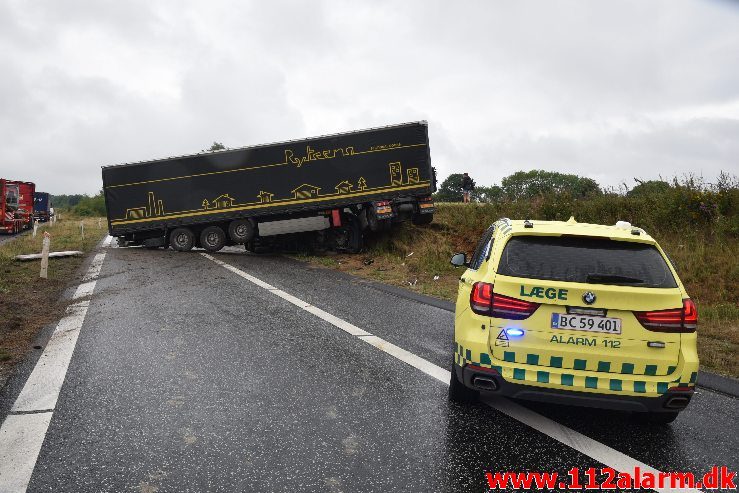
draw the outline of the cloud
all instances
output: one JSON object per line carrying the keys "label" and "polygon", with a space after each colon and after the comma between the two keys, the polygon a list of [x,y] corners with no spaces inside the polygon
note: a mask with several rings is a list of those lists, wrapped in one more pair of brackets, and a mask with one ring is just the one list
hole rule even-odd
{"label": "cloud", "polygon": [[93,193],[101,187],[99,166],[197,152],[217,140],[234,147],[422,119],[429,120],[433,162],[442,178],[450,172],[469,171],[480,184],[493,183],[516,170],[538,168],[585,174],[606,185],[696,171],[710,180],[721,170],[736,171],[739,110],[739,8],[733,3],[714,0],[610,3],[523,1],[504,3],[470,1],[463,4],[439,1],[305,2],[114,2],[9,2],[0,3],[0,61],[4,74],[0,81],[0,176],[34,180],[39,188],[58,193]]}

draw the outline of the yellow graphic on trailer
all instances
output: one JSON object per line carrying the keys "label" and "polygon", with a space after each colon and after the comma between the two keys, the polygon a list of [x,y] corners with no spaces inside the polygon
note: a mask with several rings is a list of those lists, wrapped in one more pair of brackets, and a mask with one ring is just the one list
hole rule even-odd
{"label": "yellow graphic on trailer", "polygon": [[217,209],[224,209],[234,207],[235,199],[231,197],[227,194],[223,194],[210,201],[204,199],[202,203],[204,210]]}
{"label": "yellow graphic on trailer", "polygon": [[182,211],[174,213],[164,214],[164,205],[162,200],[157,200],[153,192],[148,192],[149,206],[127,209],[125,218],[111,221],[114,224],[126,224],[136,222],[144,222],[152,218],[164,216],[168,218],[177,217],[187,217],[225,210],[245,210],[263,206],[282,205],[286,203],[301,203],[328,200],[338,197],[359,196],[375,193],[384,190],[390,190],[413,189],[427,186],[431,182],[419,180],[419,168],[410,168],[406,170],[407,182],[403,181],[403,167],[400,161],[388,163],[388,168],[390,175],[390,184],[385,186],[369,187],[365,177],[359,177],[356,186],[347,180],[343,180],[335,186],[336,193],[322,194],[321,187],[305,183],[292,190],[290,198],[275,199],[275,194],[267,191],[260,191],[255,202],[240,203],[233,197],[226,193],[220,195],[212,200],[203,199],[200,209]]}
{"label": "yellow graphic on trailer", "polygon": [[390,178],[391,185],[396,186],[402,185],[403,180],[402,173],[402,166],[400,162],[393,162],[389,164]]}
{"label": "yellow graphic on trailer", "polygon": [[164,214],[164,206],[162,200],[157,200],[153,192],[148,192],[148,205],[144,207],[130,208],[126,209],[126,220],[135,220],[163,216]]}
{"label": "yellow graphic on trailer", "polygon": [[354,147],[339,148],[323,150],[316,150],[307,145],[304,156],[295,156],[294,151],[287,149],[284,151],[285,155],[285,163],[295,164],[298,168],[307,162],[319,160],[330,159],[340,156],[340,157],[351,156],[355,154]]}
{"label": "yellow graphic on trailer", "polygon": [[307,184],[303,184],[296,188],[291,191],[294,199],[304,199],[317,198],[319,195],[319,190],[322,188],[313,185]]}
{"label": "yellow graphic on trailer", "polygon": [[338,194],[344,194],[349,193],[351,192],[354,185],[349,182],[345,180],[336,185],[335,189],[336,189]]}
{"label": "yellow graphic on trailer", "polygon": [[259,201],[261,203],[268,203],[272,202],[274,195],[273,193],[268,192],[264,191],[260,191],[258,195]]}

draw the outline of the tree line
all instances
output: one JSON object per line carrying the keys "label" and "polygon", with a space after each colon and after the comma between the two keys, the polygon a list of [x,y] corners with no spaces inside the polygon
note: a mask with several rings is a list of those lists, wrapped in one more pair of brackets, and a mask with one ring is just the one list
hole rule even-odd
{"label": "tree line", "polygon": [[[696,189],[716,188],[733,189],[737,188],[737,177],[721,172],[716,185],[706,185],[699,179],[687,176],[682,182],[675,178],[670,182],[663,180],[642,180],[635,178],[636,185],[630,188],[624,184],[619,188],[603,188],[593,179],[576,175],[542,170],[532,170],[530,171],[519,171],[502,179],[500,185],[482,186],[477,184],[472,193],[473,200],[488,203],[525,200],[554,195],[566,195],[575,199],[593,198],[606,194],[613,194],[631,197],[641,197],[659,195],[681,187]],[[462,202],[462,174],[455,173],[450,175],[442,182],[434,196],[435,200],[441,202]]]}
{"label": "tree line", "polygon": [[91,196],[84,194],[72,194],[68,195],[64,194],[51,196],[52,204],[56,211],[63,210],[82,216],[90,217],[101,216],[106,216],[105,201],[101,190],[98,194]]}

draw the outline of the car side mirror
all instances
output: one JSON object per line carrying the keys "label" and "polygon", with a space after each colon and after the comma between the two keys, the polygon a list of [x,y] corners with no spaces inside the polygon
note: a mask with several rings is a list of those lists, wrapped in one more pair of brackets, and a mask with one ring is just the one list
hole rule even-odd
{"label": "car side mirror", "polygon": [[464,253],[457,253],[452,256],[452,257],[450,261],[451,264],[456,267],[466,266],[467,267],[470,265],[467,261],[466,254]]}

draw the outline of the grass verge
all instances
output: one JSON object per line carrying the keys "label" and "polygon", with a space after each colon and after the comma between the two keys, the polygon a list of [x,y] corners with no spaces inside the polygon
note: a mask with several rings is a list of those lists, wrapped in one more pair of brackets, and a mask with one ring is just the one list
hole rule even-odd
{"label": "grass verge", "polygon": [[4,384],[14,367],[32,348],[33,342],[41,328],[60,319],[67,304],[60,299],[63,291],[69,284],[81,281],[82,274],[77,272],[85,257],[49,258],[48,280],[39,278],[40,261],[19,262],[13,259],[18,254],[41,253],[43,232],[48,231],[51,236],[51,251],[78,250],[88,253],[107,233],[104,220],[100,229],[97,218],[85,218],[85,240],[80,237],[80,218],[66,216],[54,225],[47,223],[40,225],[36,239],[29,233],[15,237],[0,244],[0,388]]}
{"label": "grass verge", "polygon": [[[458,279],[462,272],[453,268],[448,261],[455,251],[471,253],[485,228],[500,216],[494,207],[454,204],[438,204],[433,224],[423,227],[416,227],[406,223],[399,225],[391,234],[369,238],[364,252],[358,255],[298,255],[299,259],[359,276],[379,281],[450,301],[456,301]],[[678,272],[689,294],[697,303],[700,317],[698,349],[703,369],[739,379],[739,262],[739,241],[731,236],[698,230],[682,231],[667,230],[647,230],[670,255],[678,267]]]}

